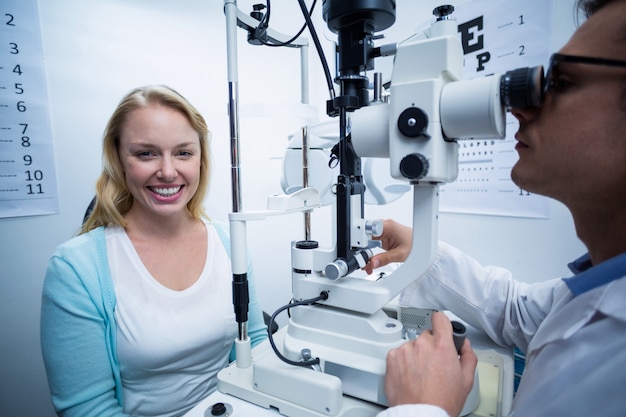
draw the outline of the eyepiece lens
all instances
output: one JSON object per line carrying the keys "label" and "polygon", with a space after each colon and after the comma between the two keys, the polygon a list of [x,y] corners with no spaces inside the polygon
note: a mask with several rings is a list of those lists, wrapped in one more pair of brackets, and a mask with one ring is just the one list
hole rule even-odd
{"label": "eyepiece lens", "polygon": [[501,104],[508,110],[513,108],[520,109],[524,109],[532,107],[540,107],[542,103],[545,79],[543,71],[543,66],[538,66],[534,67],[526,67],[508,71],[501,76],[500,87]]}

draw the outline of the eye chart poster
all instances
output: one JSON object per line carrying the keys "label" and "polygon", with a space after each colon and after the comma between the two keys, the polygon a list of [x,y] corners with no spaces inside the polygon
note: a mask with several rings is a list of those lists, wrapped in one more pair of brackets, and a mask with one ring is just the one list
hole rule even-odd
{"label": "eye chart poster", "polygon": [[[459,29],[459,35],[464,48],[465,75],[467,79],[496,74],[502,74],[513,69],[547,64],[551,52],[551,1],[539,0],[473,0],[457,7],[454,13]],[[528,192],[517,187],[510,179],[510,172],[518,157],[514,147],[516,142],[514,136],[518,127],[517,120],[507,112],[506,138],[490,140],[459,140],[459,174],[456,181],[442,186],[440,197],[440,211],[448,212],[538,218],[549,218],[548,199]]]}
{"label": "eye chart poster", "polygon": [[59,212],[55,170],[44,63],[37,0],[3,0],[0,6],[0,218],[49,214]]}

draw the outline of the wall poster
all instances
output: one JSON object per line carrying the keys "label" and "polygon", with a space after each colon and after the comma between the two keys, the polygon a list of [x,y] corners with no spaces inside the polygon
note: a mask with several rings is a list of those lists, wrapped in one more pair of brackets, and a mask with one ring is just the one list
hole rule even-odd
{"label": "wall poster", "polygon": [[0,5],[0,79],[0,218],[40,215],[58,213],[58,201],[52,135],[50,121],[46,78],[37,0],[4,0]]}

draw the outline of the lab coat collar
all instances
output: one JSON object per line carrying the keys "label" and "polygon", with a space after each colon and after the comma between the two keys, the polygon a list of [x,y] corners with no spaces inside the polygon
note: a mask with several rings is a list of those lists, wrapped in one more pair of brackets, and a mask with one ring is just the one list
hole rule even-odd
{"label": "lab coat collar", "polygon": [[563,278],[563,280],[575,297],[593,289],[599,287],[626,276],[626,253],[624,253],[594,266],[592,264],[588,253],[568,265],[570,269],[575,274],[573,277]]}
{"label": "lab coat collar", "polygon": [[590,257],[589,253],[587,253],[582,256],[568,264],[568,267],[573,274],[579,274],[585,271],[593,266]]}
{"label": "lab coat collar", "polygon": [[560,340],[567,340],[584,326],[602,316],[608,317],[626,323],[626,311],[623,307],[626,290],[626,275],[601,287],[599,286],[567,301],[550,313],[543,322],[534,336],[529,346],[529,356],[536,352],[548,344]]}

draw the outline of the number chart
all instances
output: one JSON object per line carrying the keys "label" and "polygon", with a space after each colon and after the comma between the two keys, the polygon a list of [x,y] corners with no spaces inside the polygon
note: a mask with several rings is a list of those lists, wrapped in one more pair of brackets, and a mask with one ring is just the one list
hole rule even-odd
{"label": "number chart", "polygon": [[[503,74],[509,70],[546,64],[550,55],[552,2],[543,0],[478,0],[460,5],[454,12],[458,25],[459,35],[464,49],[465,75],[467,79],[496,74]],[[549,206],[547,198],[526,192],[515,185],[510,178],[511,169],[518,159],[514,136],[519,124],[511,114],[507,112],[506,139],[459,139],[459,174],[457,180],[442,187],[441,198],[441,210],[447,212],[542,218],[549,217]]]}
{"label": "number chart", "polygon": [[36,0],[4,0],[0,5],[1,24],[0,29],[0,217],[17,217],[58,213],[58,203],[54,157],[43,52],[37,2]]}

